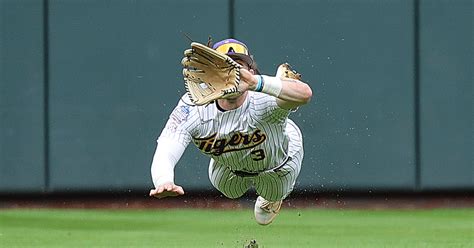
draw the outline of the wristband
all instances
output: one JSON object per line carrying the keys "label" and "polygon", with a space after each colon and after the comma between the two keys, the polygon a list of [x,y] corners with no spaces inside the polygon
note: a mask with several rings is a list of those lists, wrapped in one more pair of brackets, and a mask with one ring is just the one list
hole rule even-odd
{"label": "wristband", "polygon": [[262,84],[263,86],[261,92],[277,97],[280,95],[282,88],[282,82],[280,78],[263,75],[262,78]]}
{"label": "wristband", "polygon": [[255,77],[256,77],[258,81],[255,89],[256,92],[261,92],[263,88],[263,79],[261,75],[255,75]]}

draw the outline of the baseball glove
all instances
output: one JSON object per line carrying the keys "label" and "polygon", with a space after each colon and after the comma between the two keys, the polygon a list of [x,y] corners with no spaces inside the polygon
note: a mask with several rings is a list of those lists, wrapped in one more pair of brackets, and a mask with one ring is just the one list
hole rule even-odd
{"label": "baseball glove", "polygon": [[288,63],[284,63],[279,66],[277,70],[276,76],[282,78],[287,78],[301,80],[301,74],[292,69],[290,65]]}
{"label": "baseball glove", "polygon": [[238,87],[240,80],[240,71],[241,65],[232,60],[229,56],[220,53],[211,48],[199,43],[193,42],[191,48],[184,52],[184,57],[181,62],[183,66],[183,74],[185,83],[185,87],[192,102],[197,105],[204,105],[219,98],[224,98],[239,94]]}

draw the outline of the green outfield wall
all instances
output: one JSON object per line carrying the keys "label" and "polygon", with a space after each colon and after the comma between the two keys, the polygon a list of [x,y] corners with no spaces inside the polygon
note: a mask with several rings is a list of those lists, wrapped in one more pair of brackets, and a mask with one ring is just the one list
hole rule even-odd
{"label": "green outfield wall", "polygon": [[46,178],[45,151],[45,114],[44,110],[45,92],[44,60],[45,56],[44,47],[43,3],[39,1],[2,1],[0,3],[0,191],[5,192],[16,191],[39,192],[46,190],[45,184]]}
{"label": "green outfield wall", "polygon": [[453,187],[464,188],[473,188],[474,182],[474,147],[473,102],[474,94],[473,87],[474,83],[473,76],[473,17],[473,1],[421,1],[420,30],[420,38],[421,42],[420,51],[420,121],[421,185],[422,189],[440,189]]}
{"label": "green outfield wall", "polygon": [[[246,41],[264,74],[274,74],[278,63],[289,62],[303,74],[303,79],[313,88],[313,101],[291,115],[304,134],[305,158],[296,189],[311,191],[399,191],[474,190],[473,171],[473,78],[472,1],[466,0],[321,1],[181,0],[116,0],[0,0],[0,193],[79,192],[83,191],[114,192],[142,191],[151,187],[150,166],[157,138],[177,100],[184,92],[180,61],[184,50],[190,43],[186,35],[197,41],[206,42],[210,34],[215,41],[231,36]],[[212,190],[207,174],[208,160],[191,144],[176,168],[176,182],[189,190]]]}

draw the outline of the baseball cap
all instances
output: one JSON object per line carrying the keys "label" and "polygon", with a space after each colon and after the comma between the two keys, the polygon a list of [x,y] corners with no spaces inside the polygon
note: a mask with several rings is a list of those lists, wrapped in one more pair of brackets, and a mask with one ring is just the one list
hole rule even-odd
{"label": "baseball cap", "polygon": [[239,59],[243,61],[249,65],[249,67],[257,71],[258,72],[257,66],[254,60],[252,55],[250,53],[247,46],[242,42],[238,40],[230,38],[218,42],[214,44],[212,48],[217,51],[221,53],[225,54],[234,59]]}

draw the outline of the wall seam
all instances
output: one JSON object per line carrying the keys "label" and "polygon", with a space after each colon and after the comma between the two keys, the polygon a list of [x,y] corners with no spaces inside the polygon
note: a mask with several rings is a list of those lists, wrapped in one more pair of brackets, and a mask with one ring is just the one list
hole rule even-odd
{"label": "wall seam", "polygon": [[49,72],[49,0],[43,0],[43,77],[44,88],[43,91],[43,113],[44,143],[44,187],[43,191],[47,193],[50,189],[50,146],[49,111],[49,81],[50,77]]}
{"label": "wall seam", "polygon": [[414,0],[414,52],[414,112],[414,131],[415,167],[415,191],[417,192],[421,191],[421,158],[422,160],[421,151],[421,145],[420,122],[420,62],[420,33],[419,35],[420,27],[420,0]]}

